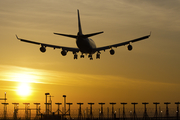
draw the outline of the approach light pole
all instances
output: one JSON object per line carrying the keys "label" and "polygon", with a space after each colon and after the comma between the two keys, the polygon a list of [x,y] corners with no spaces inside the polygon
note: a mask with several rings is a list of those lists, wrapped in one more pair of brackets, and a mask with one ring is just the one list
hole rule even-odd
{"label": "approach light pole", "polygon": [[46,104],[45,102],[46,106],[46,115],[47,113],[47,95],[50,95],[50,93],[45,93],[46,99]]}

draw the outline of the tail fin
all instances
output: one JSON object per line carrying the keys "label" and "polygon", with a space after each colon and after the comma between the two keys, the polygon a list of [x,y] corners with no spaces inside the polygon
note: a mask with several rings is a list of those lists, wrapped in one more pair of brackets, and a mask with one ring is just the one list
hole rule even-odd
{"label": "tail fin", "polygon": [[79,35],[83,35],[82,32],[81,24],[80,19],[79,10],[77,10],[78,16],[78,25],[79,31]]}

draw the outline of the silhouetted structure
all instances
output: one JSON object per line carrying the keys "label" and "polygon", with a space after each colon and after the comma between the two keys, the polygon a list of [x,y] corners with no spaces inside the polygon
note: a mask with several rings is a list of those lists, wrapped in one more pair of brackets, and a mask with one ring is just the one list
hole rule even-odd
{"label": "silhouetted structure", "polygon": [[107,119],[109,119],[109,107],[107,107]]}
{"label": "silhouetted structure", "polygon": [[73,103],[66,103],[69,107],[68,111],[67,111],[70,118],[71,120],[71,116],[70,112],[70,110],[71,112],[70,107]]}
{"label": "silhouetted structure", "polygon": [[164,102],[164,103],[166,106],[166,118],[169,118],[169,111],[168,104],[172,104],[169,102]]}
{"label": "silhouetted structure", "polygon": [[4,115],[4,120],[8,119],[7,118],[7,105],[9,105],[9,103],[0,103],[4,105],[4,112],[3,117]]}
{"label": "silhouetted structure", "polygon": [[48,111],[48,112],[52,113],[52,100],[51,98],[55,96],[53,96],[49,95],[49,97],[48,95],[49,99],[48,103],[51,103],[49,106]]}
{"label": "silhouetted structure", "polygon": [[141,104],[144,104],[144,111],[143,118],[146,120],[148,117],[146,105],[150,103],[145,102]]}
{"label": "silhouetted structure", "polygon": [[77,103],[79,106],[78,119],[81,120],[83,116],[82,115],[81,109],[81,105],[83,105],[83,103]]}
{"label": "silhouetted structure", "polygon": [[36,106],[36,117],[34,118],[38,118],[38,116],[39,116],[41,112],[40,111],[40,103],[34,103]]}
{"label": "silhouetted structure", "polygon": [[49,110],[49,106],[52,104],[50,103],[43,103],[45,104],[47,109],[46,110],[46,115],[49,115],[50,111]]}
{"label": "silhouetted structure", "polygon": [[179,106],[180,102],[175,102],[175,103],[177,106],[176,114],[177,120],[179,119]]}
{"label": "silhouetted structure", "polygon": [[137,116],[135,108],[135,105],[139,104],[134,102],[132,103],[130,103],[134,105],[133,118],[134,120],[138,117]]}
{"label": "silhouetted structure", "polygon": [[95,104],[93,103],[88,103],[90,106],[90,119],[92,120],[93,119],[92,106],[93,105]]}
{"label": "silhouetted structure", "polygon": [[104,117],[103,105],[106,103],[101,103],[103,102],[99,103],[98,103],[101,107],[100,111],[99,112],[99,118],[101,119],[105,118]]}
{"label": "silhouetted structure", "polygon": [[6,103],[6,99],[7,101],[6,96],[6,91],[5,93],[5,97],[4,98],[0,98],[0,100],[4,100],[4,103],[0,103],[4,105],[4,110],[3,113],[4,111],[3,116],[5,120],[7,117],[7,105],[10,103]]}
{"label": "silhouetted structure", "polygon": [[66,114],[66,95],[63,95],[64,99],[64,105],[63,110],[63,114]]}
{"label": "silhouetted structure", "polygon": [[116,117],[116,113],[114,111],[114,105],[117,103],[112,103],[114,102],[110,103],[112,106],[112,119],[115,119]]}
{"label": "silhouetted structure", "polygon": [[14,120],[17,120],[17,116],[19,103],[11,103],[14,105],[14,109],[13,116]]}
{"label": "silhouetted structure", "polygon": [[126,118],[125,111],[125,105],[128,103],[121,103],[123,106],[123,120]]}
{"label": "silhouetted structure", "polygon": [[161,103],[157,102],[153,102],[154,105],[155,103],[155,112],[154,116],[157,120],[158,114],[157,105]]}
{"label": "silhouetted structure", "polygon": [[[47,108],[47,95],[50,95],[50,93],[45,93],[45,98],[46,96],[45,100],[46,98],[46,104],[45,102],[46,108],[45,114],[46,112],[46,115],[48,110],[49,111]],[[48,112],[48,113],[49,113],[50,112]]]}
{"label": "silhouetted structure", "polygon": [[[28,112],[30,103],[23,103],[25,106],[25,118],[26,120],[30,118],[31,117],[31,113]],[[30,114],[30,115],[29,116],[29,114]]]}
{"label": "silhouetted structure", "polygon": [[63,103],[56,103],[54,104],[58,105],[58,108],[56,112],[58,112],[58,117],[60,114],[61,110],[60,109],[60,105]]}
{"label": "silhouetted structure", "polygon": [[5,104],[7,99],[6,96],[6,91],[5,93],[5,97],[4,98],[0,98],[0,100],[4,100]]}
{"label": "silhouetted structure", "polygon": [[[22,118],[18,118],[18,111],[21,110],[25,111],[25,118],[22,119],[24,120],[28,120],[33,119],[32,117],[31,119],[31,111],[33,110],[35,111],[36,109],[36,116],[34,116],[34,120],[35,119],[44,120],[59,120],[68,119],[81,120],[82,118],[85,120],[86,118],[85,114],[86,115],[87,113],[87,120],[90,119],[88,120],[92,119],[93,120],[98,119],[98,114],[99,112],[99,119],[104,119],[106,120],[115,119],[117,120],[116,116],[116,112],[118,111],[115,111],[114,106],[116,103],[110,103],[112,106],[112,117],[109,118],[109,107],[107,107],[107,114],[104,114],[104,110],[103,108],[105,103],[100,103],[98,104],[102,106],[101,107],[98,112],[97,110],[96,109],[93,113],[92,105],[93,107],[94,103],[88,103],[90,106],[90,115],[89,112],[88,106],[85,111],[83,108],[84,116],[83,115],[81,107],[82,104],[83,106],[83,103],[77,103],[79,106],[79,108],[77,113],[76,114],[73,114],[73,118],[71,118],[71,110],[70,108],[73,103],[68,103],[64,102],[69,106],[69,108],[65,113],[61,110],[60,109],[60,105],[63,103],[54,103],[59,106],[58,107],[57,111],[51,114],[50,115],[48,109],[50,104],[52,103],[45,103],[47,107],[47,111],[44,114],[40,112],[40,103],[34,103],[36,106],[36,108],[30,108],[30,103],[23,103],[25,106],[25,108],[19,108],[19,103],[11,103],[14,105],[13,118],[15,120],[21,119]],[[142,116],[139,116],[138,120],[146,120],[148,116],[148,119],[151,120],[156,120],[154,119],[161,120],[172,120],[179,119],[179,106],[180,102],[175,102],[175,103],[177,106],[176,114],[175,115],[175,111],[169,111],[168,104],[172,104],[169,102],[164,102],[165,105],[166,103],[166,112],[163,112],[161,110],[159,106],[159,113],[157,109],[159,102],[153,102],[153,103],[155,106],[155,113],[154,115],[152,109],[148,109],[150,114],[149,113],[150,116],[147,115],[147,110],[146,106],[148,103],[143,103],[144,105],[144,112],[142,108],[138,110],[138,114],[139,113],[145,112],[143,114],[143,119]],[[119,119],[123,119],[132,120],[134,115],[134,119],[137,119],[135,105],[139,103],[132,103],[130,104],[134,105],[134,112],[133,112],[129,109],[130,114],[127,114],[127,110],[126,112],[125,107],[125,106],[127,103],[122,102],[124,103],[119,103],[123,105],[122,117],[121,115],[120,117],[120,107],[119,110]],[[8,118],[7,115],[7,107],[8,103],[6,101],[7,100],[5,94],[5,98],[1,98],[0,100],[5,100],[5,102],[3,104],[2,102],[4,109],[4,115],[3,113],[0,119],[4,119],[11,120],[12,114],[8,114]],[[166,113],[166,116],[162,116],[162,112],[164,114]],[[69,119],[68,117],[65,117],[69,115]],[[41,115],[41,118],[38,117]],[[161,116],[159,116],[160,114],[161,112]],[[103,117],[101,116],[102,114],[103,116]],[[77,114],[78,112],[78,114],[78,117]]]}

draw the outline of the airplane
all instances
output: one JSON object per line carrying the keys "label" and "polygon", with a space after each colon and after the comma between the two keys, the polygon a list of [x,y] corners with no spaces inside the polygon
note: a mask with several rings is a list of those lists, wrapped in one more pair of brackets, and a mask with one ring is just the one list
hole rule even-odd
{"label": "airplane", "polygon": [[101,47],[96,47],[96,45],[94,41],[90,38],[88,38],[102,33],[103,33],[103,31],[89,34],[83,34],[81,26],[79,10],[77,10],[78,18],[78,27],[79,31],[78,31],[77,35],[63,34],[59,33],[55,33],[53,34],[58,35],[72,38],[76,39],[76,42],[77,48],[68,47],[62,46],[54,45],[38,42],[33,41],[19,38],[16,34],[16,37],[17,39],[23,42],[32,43],[32,44],[41,45],[40,50],[42,53],[46,52],[46,47],[48,47],[56,49],[62,49],[61,54],[63,55],[61,56],[66,56],[69,51],[73,53],[74,55],[74,59],[77,59],[78,57],[77,53],[80,52],[81,52],[80,58],[84,58],[84,54],[88,54],[88,58],[90,58],[90,60],[94,60],[93,59],[92,55],[96,53],[96,59],[100,59],[101,50],[102,51],[106,51],[104,50],[110,49],[110,54],[113,55],[115,54],[115,52],[113,48],[118,48],[116,47],[128,45],[127,48],[130,52],[133,48],[131,44],[132,43],[146,39],[150,37],[151,33],[148,35],[142,37],[127,41],[115,44],[105,46]]}

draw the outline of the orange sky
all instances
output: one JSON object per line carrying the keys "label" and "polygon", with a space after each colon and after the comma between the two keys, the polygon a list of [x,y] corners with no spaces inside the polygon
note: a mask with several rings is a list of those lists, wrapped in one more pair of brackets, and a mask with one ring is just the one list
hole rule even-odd
{"label": "orange sky", "polygon": [[[62,95],[66,94],[68,102],[73,102],[75,108],[77,102],[95,102],[98,109],[97,102],[106,102],[107,106],[109,102],[118,102],[117,107],[121,107],[120,102],[128,102],[131,108],[130,102],[142,102],[146,101],[152,103],[149,105],[153,107],[152,102],[156,101],[161,102],[162,106],[164,101],[168,101],[173,103],[180,100],[179,95],[178,97],[180,80],[179,73],[180,66],[179,62],[180,60],[179,51],[180,53],[179,40],[180,36],[179,31],[180,26],[179,1],[172,1],[164,0],[163,2],[157,1],[138,1],[126,0],[121,1],[115,0],[108,0],[98,1],[94,0],[88,1],[73,0],[73,1],[65,0],[43,0],[29,1],[15,0],[8,0],[4,1],[0,1],[0,37],[0,53],[1,57],[0,62],[0,98],[7,91],[8,103],[17,102],[21,103],[26,102],[34,103],[39,101],[44,108],[45,97],[43,93],[48,92],[53,96],[53,102],[63,102]],[[108,51],[102,52],[100,61],[95,59],[91,62],[88,58],[73,60],[73,54],[69,52],[65,57],[61,56],[60,50],[55,50],[48,48],[46,54],[39,51],[40,46],[30,44],[21,42],[15,38],[15,33],[21,38],[33,40],[46,43],[72,47],[76,47],[75,40],[60,36],[53,35],[53,32],[67,33],[72,34],[77,34],[77,8],[80,12],[83,32],[88,33],[103,31],[105,32],[99,36],[92,37],[98,47],[111,44],[122,42],[146,35],[152,30],[152,36],[146,40],[132,44],[134,49],[130,52],[124,47],[115,48],[115,55],[111,56]],[[22,96],[17,92],[21,83],[25,83],[30,87],[29,96]],[[140,103],[138,107],[143,107]]]}

